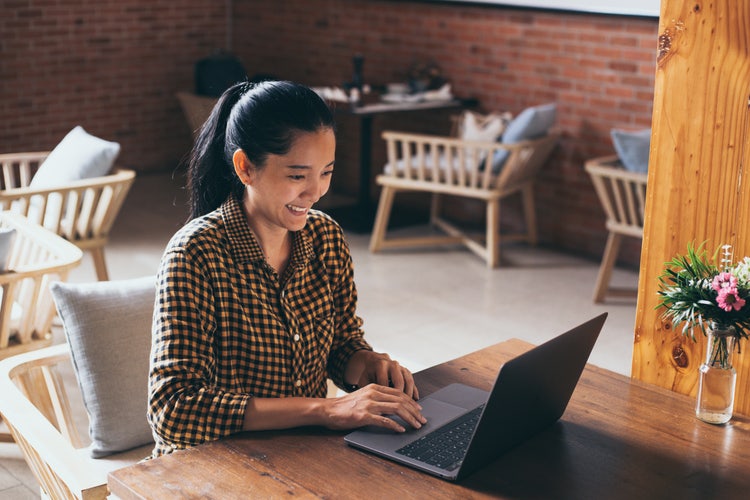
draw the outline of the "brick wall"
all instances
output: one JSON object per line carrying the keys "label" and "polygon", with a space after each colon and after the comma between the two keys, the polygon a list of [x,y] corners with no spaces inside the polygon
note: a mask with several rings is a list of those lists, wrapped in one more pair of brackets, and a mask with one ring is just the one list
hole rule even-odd
{"label": "brick wall", "polygon": [[166,2],[134,0],[3,0],[0,11],[0,153],[50,149],[74,126],[80,124],[92,134],[120,142],[122,147],[119,163],[141,171],[172,169],[191,146],[190,134],[174,94],[177,89],[192,89],[194,62],[226,46],[226,17],[223,2],[208,2],[201,0],[173,0]]}
{"label": "brick wall", "polygon": [[[355,0],[284,0],[267,2],[235,1],[234,46],[248,68],[315,85],[335,85],[351,80],[353,53],[365,55],[365,80],[375,85],[401,80],[414,62],[436,62],[451,81],[455,95],[477,97],[485,110],[509,110],[515,113],[530,105],[555,101],[558,105],[558,124],[564,135],[561,143],[541,177],[537,190],[540,235],[544,243],[595,257],[601,256],[605,240],[604,217],[583,166],[584,159],[613,153],[609,132],[612,127],[636,129],[651,125],[658,19],[520,9],[507,7],[416,1]],[[622,262],[638,266],[640,241],[625,243]],[[510,203],[502,219],[507,226],[519,223],[517,207]],[[390,118],[375,131],[399,126]],[[382,145],[374,153],[379,162],[383,157]],[[434,126],[434,116],[424,126]],[[349,149],[349,144],[340,144],[340,149]],[[481,209],[473,210],[481,219]]]}
{"label": "brick wall", "polygon": [[[539,181],[537,196],[542,243],[598,258],[604,245],[603,215],[582,166],[584,159],[612,152],[609,131],[612,127],[638,128],[650,125],[658,23],[654,19],[531,10],[504,7],[403,0],[233,0],[233,47],[250,73],[270,73],[312,85],[338,85],[351,79],[353,53],[365,55],[365,79],[374,85],[401,80],[414,62],[436,62],[450,80],[457,95],[478,98],[483,109],[519,111],[530,104],[557,101],[563,140]],[[122,143],[121,163],[141,171],[173,169],[190,147],[190,133],[173,93],[193,87],[193,63],[225,45],[226,32],[225,3],[196,0],[151,1],[135,0],[5,0],[0,7],[0,152],[48,149],[78,123],[94,134]],[[343,168],[356,168],[356,124],[342,124],[337,176],[347,182]],[[432,115],[424,122],[411,117],[376,120],[375,135],[384,128],[439,129],[446,117]],[[507,225],[518,224],[517,206],[510,202],[502,220]],[[638,243],[627,246],[623,263],[638,264]],[[375,166],[383,162],[383,150],[375,140]],[[467,214],[482,214],[475,206],[462,207]]]}

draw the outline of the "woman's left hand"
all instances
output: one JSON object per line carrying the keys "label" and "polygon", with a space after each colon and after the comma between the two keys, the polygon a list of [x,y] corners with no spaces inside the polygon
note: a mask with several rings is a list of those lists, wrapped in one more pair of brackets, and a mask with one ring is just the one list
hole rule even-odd
{"label": "woman's left hand", "polygon": [[411,372],[392,359],[387,354],[364,350],[359,350],[352,356],[347,367],[347,375],[359,371],[356,384],[361,388],[371,383],[392,387],[403,392],[415,400],[419,400],[419,393]]}

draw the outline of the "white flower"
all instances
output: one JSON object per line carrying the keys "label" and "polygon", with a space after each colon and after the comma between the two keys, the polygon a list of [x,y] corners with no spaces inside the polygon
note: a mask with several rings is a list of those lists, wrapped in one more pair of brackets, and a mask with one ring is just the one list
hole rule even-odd
{"label": "white flower", "polygon": [[750,257],[745,257],[744,259],[736,264],[732,272],[737,278],[741,286],[746,287],[750,286]]}

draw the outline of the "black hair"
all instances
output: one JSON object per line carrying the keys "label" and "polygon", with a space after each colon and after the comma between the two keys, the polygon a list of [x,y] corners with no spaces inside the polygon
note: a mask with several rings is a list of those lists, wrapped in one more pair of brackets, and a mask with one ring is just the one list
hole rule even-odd
{"label": "black hair", "polygon": [[232,157],[236,149],[242,149],[251,163],[257,168],[263,168],[269,154],[284,155],[291,149],[294,140],[299,132],[316,132],[322,129],[336,130],[333,115],[327,104],[311,89],[303,85],[287,81],[264,81],[256,83],[243,82],[232,86],[223,93],[200,131],[190,156],[188,167],[188,180],[190,219],[209,213],[221,205],[230,194],[241,197],[244,186],[233,168]]}

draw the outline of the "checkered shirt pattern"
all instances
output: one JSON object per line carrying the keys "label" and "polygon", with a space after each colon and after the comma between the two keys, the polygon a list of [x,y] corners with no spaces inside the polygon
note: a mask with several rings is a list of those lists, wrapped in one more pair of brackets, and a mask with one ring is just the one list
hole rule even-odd
{"label": "checkered shirt pattern", "polygon": [[342,387],[344,368],[355,351],[371,348],[363,338],[362,321],[356,314],[357,295],[350,252],[340,227],[322,212],[310,211],[305,229],[293,233],[293,250],[287,269],[281,277],[266,263],[261,249],[247,223],[240,203],[231,196],[220,208],[187,224],[175,234],[165,250],[158,275],[149,381],[149,401],[148,416],[156,441],[154,457],[241,431],[248,397],[326,397],[326,376]]}

